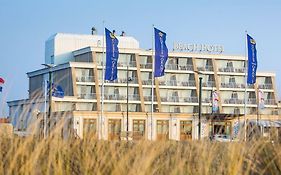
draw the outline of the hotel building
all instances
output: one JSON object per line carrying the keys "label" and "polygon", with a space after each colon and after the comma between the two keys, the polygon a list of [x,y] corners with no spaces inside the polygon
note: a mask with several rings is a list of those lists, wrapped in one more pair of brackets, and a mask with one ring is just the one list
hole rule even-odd
{"label": "hotel building", "polygon": [[[161,140],[166,139],[179,140],[198,139],[199,92],[199,77],[202,77],[202,99],[201,138],[207,138],[215,134],[225,134],[236,138],[239,128],[243,129],[242,125],[244,121],[245,75],[244,66],[245,60],[244,56],[225,55],[221,53],[213,54],[206,52],[198,52],[194,53],[170,50],[164,77],[155,78],[153,89],[154,98],[152,106],[152,66],[153,52],[149,50],[144,50],[139,47],[139,42],[132,37],[124,36],[117,37],[119,41],[118,79],[112,82],[104,81],[104,96],[102,96],[102,80],[103,70],[102,63],[105,59],[103,44],[103,36],[97,35],[80,35],[59,33],[50,37],[45,44],[45,63],[56,65],[51,68],[45,68],[27,73],[29,80],[29,99],[12,101],[8,102],[10,111],[9,115],[16,129],[25,129],[36,118],[43,120],[43,116],[46,111],[44,93],[44,82],[48,80],[50,72],[52,76],[52,81],[62,87],[65,94],[64,98],[51,97],[52,115],[50,119],[50,124],[60,118],[67,118],[69,122],[66,127],[73,129],[77,136],[83,138],[87,133],[91,133],[100,139],[120,139],[122,133],[128,129],[133,139]],[[257,122],[264,128],[272,126],[280,127],[278,100],[274,73],[257,72],[257,84],[246,87],[246,119],[248,124]],[[217,91],[219,99],[218,103],[219,109],[217,113],[212,113],[212,91]],[[257,111],[258,89],[264,93],[265,108]]]}

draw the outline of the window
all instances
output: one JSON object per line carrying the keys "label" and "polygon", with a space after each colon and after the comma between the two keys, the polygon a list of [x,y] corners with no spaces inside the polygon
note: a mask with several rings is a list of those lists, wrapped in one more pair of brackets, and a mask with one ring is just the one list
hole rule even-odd
{"label": "window", "polygon": [[135,140],[139,140],[144,138],[145,134],[145,120],[133,120],[133,139]]}
{"label": "window", "polygon": [[108,124],[108,132],[109,140],[120,140],[121,128],[121,119],[109,119]]}
{"label": "window", "polygon": [[83,134],[84,138],[87,137],[96,137],[97,135],[97,126],[96,119],[84,119],[83,124]]}
{"label": "window", "polygon": [[157,140],[167,140],[169,137],[169,121],[167,120],[157,120]]}
{"label": "window", "polygon": [[180,140],[191,140],[192,138],[192,121],[180,121]]}

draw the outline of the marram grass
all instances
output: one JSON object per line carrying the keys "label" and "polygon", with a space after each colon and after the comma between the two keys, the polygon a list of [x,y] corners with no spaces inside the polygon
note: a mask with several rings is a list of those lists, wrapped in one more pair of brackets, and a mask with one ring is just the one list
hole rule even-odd
{"label": "marram grass", "polygon": [[200,142],[196,141],[187,142],[167,141],[137,141],[133,142],[119,141],[98,141],[93,138],[77,139],[63,139],[53,133],[48,139],[40,139],[33,137],[21,138],[17,137],[11,138],[0,138],[0,173],[5,175],[22,174],[94,174],[126,174],[173,174],[228,174],[281,174],[281,148],[280,144],[268,142],[263,140],[244,142],[239,142],[223,143],[204,141]]}

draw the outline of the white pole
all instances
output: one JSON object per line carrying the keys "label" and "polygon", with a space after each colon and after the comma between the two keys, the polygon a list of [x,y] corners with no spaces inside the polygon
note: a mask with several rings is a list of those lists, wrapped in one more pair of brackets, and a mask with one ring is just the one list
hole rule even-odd
{"label": "white pole", "polygon": [[44,119],[43,123],[44,121],[43,136],[45,140],[46,137],[46,133],[47,125],[46,127],[47,123],[47,80],[45,80],[44,83],[44,111],[45,111],[44,115]]}
{"label": "white pole", "polygon": [[154,106],[153,108],[154,102],[154,61],[155,57],[153,56],[154,44],[154,23],[152,26],[152,56],[151,54],[152,60],[152,76],[151,87],[152,85],[151,94],[152,94],[151,101],[151,119],[150,119],[151,121],[150,126],[151,124],[150,130],[151,128],[150,139],[153,140],[153,114]]}
{"label": "white pole", "polygon": [[103,38],[102,53],[102,97],[101,102],[102,100],[101,106],[101,110],[100,125],[100,139],[103,139],[103,134],[102,130],[103,128],[104,108],[104,74],[105,76],[104,70],[105,72],[104,67],[104,56],[105,40],[105,30],[104,23],[105,23],[103,20],[102,24],[103,22],[103,29],[104,33]]}
{"label": "white pole", "polygon": [[245,51],[245,73],[244,84],[245,82],[244,86],[245,84],[244,99],[244,141],[248,140],[247,139],[246,137],[247,135],[247,126],[246,119],[247,111],[246,113],[247,109],[246,107],[247,99],[247,63],[248,59],[246,58],[248,58],[247,45],[247,31],[245,31],[246,38]]}

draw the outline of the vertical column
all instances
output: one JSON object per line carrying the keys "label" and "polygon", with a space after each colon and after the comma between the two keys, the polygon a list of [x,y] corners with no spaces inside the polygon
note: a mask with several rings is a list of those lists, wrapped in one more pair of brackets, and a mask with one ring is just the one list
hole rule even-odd
{"label": "vertical column", "polygon": [[139,84],[138,90],[139,88],[139,93],[141,104],[141,111],[144,112],[145,112],[145,107],[143,94],[142,81],[140,67],[139,58],[139,54],[135,54],[136,62],[137,72],[138,86]]}
{"label": "vertical column", "polygon": [[160,91],[159,86],[159,82],[158,78],[155,78],[155,92],[157,100],[158,107],[159,111],[157,112],[161,112],[162,111],[161,104]]}
{"label": "vertical column", "polygon": [[92,56],[94,68],[93,69],[94,73],[95,89],[96,93],[97,107],[97,111],[101,111],[101,97],[99,82],[99,75],[97,65],[97,59],[96,52],[92,52]]}

